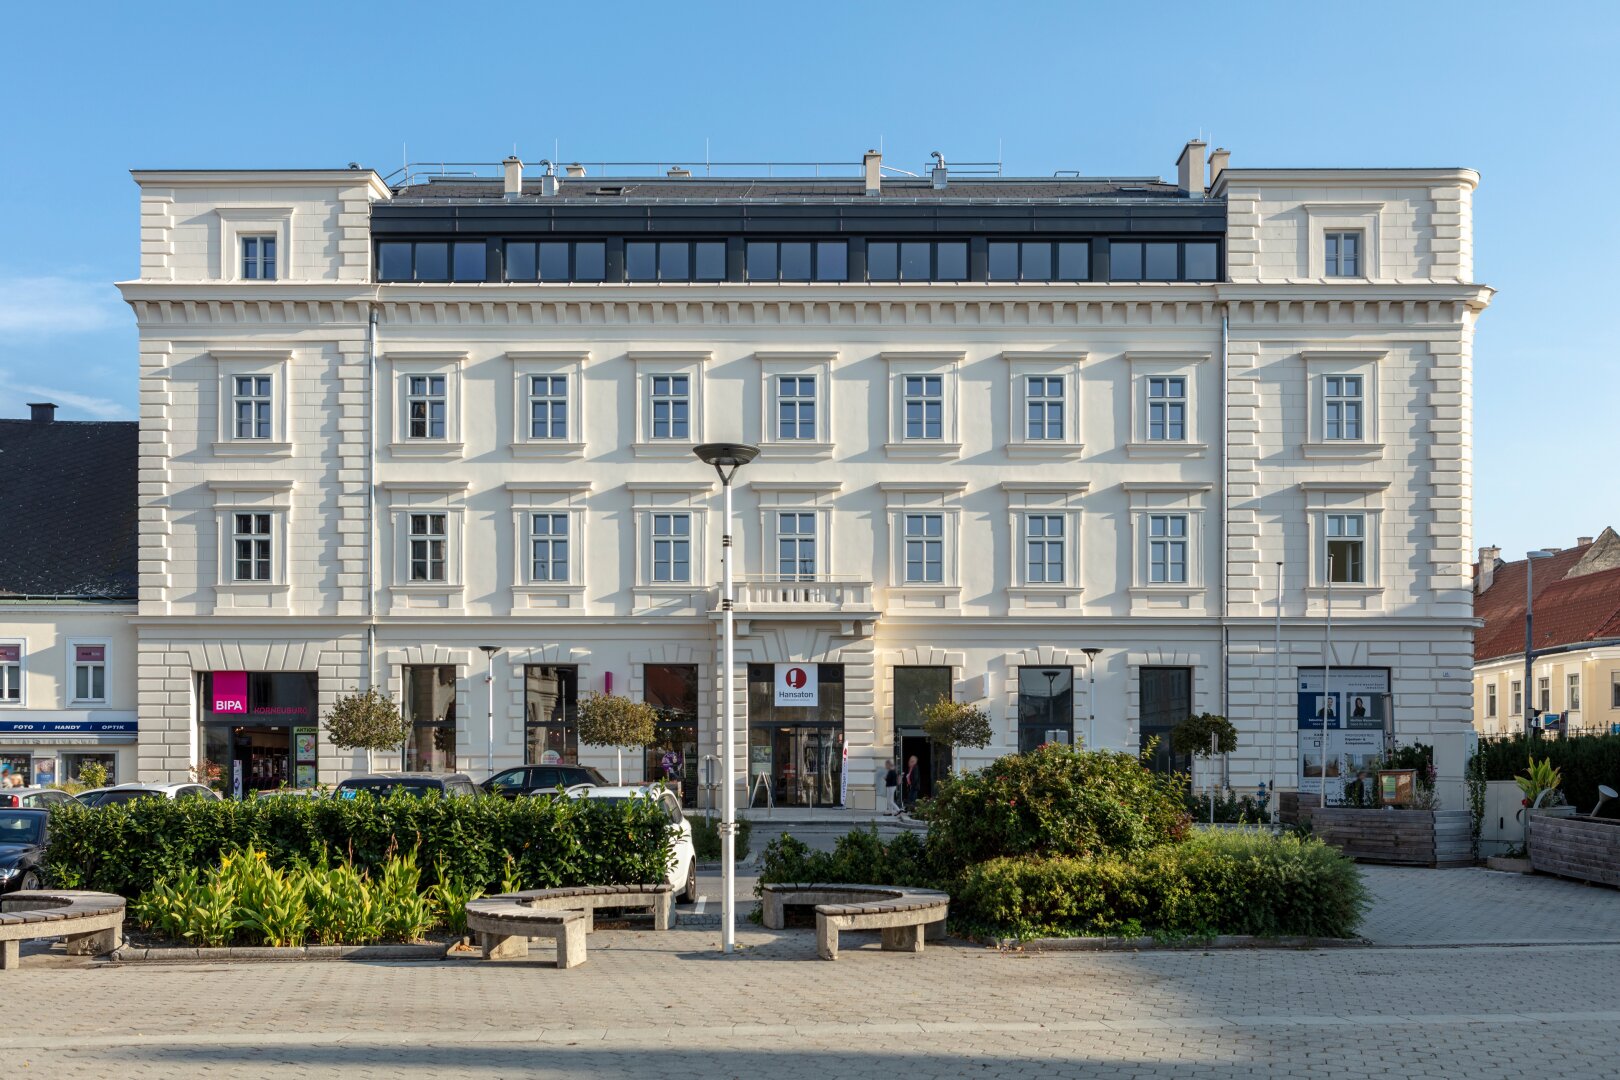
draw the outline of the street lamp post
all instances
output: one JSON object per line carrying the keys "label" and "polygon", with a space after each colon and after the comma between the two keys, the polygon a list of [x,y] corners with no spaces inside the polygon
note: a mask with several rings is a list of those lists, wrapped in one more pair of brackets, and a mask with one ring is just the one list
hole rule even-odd
{"label": "street lamp post", "polygon": [[494,743],[495,739],[493,713],[493,665],[495,656],[501,649],[501,645],[480,645],[487,658],[486,686],[487,690],[487,717],[488,725],[487,764],[489,776],[494,777]]}
{"label": "street lamp post", "polygon": [[1538,549],[1526,553],[1526,596],[1524,670],[1522,700],[1524,729],[1527,738],[1534,732],[1533,721],[1535,713],[1532,703],[1533,647],[1533,564],[1535,560],[1553,557],[1555,552],[1545,549]]}
{"label": "street lamp post", "polygon": [[701,461],[714,467],[722,482],[724,494],[724,529],[722,543],[723,665],[720,683],[722,695],[722,818],[719,828],[722,847],[723,894],[722,901],[722,952],[731,953],[735,947],[735,795],[734,696],[732,684],[734,661],[734,618],[732,552],[732,480],[737,470],[757,457],[760,449],[745,444],[711,443],[696,446],[693,451]]}
{"label": "street lamp post", "polygon": [[1089,751],[1095,749],[1094,731],[1095,727],[1095,662],[1102,649],[1095,647],[1088,647],[1081,650],[1088,658],[1088,726],[1086,743],[1084,748]]}
{"label": "street lamp post", "polygon": [[[1055,680],[1062,672],[1056,669],[1043,669],[1042,674],[1048,679],[1049,689],[1047,701],[1048,722],[1047,731],[1049,735],[1054,729],[1055,716],[1054,701],[1054,688]],[[1071,744],[1072,742],[1072,729],[1071,731]]]}

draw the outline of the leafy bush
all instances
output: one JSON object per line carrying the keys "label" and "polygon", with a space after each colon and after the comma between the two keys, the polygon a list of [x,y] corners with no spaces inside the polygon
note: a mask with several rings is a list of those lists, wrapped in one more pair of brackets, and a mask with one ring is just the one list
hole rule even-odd
{"label": "leafy bush", "polygon": [[1225,716],[1207,713],[1190,716],[1174,727],[1171,733],[1172,746],[1177,754],[1186,754],[1207,759],[1214,753],[1227,754],[1237,750],[1238,741],[1235,727]]}
{"label": "leafy bush", "polygon": [[[1569,803],[1588,813],[1599,800],[1598,785],[1620,786],[1620,734],[1574,735],[1561,738],[1529,737],[1520,733],[1508,738],[1481,740],[1478,750],[1486,780],[1511,780],[1527,771],[1531,757],[1546,761],[1562,774],[1561,788]],[[1604,808],[1606,817],[1617,812],[1616,805],[1612,802]]]}
{"label": "leafy bush", "polygon": [[625,696],[592,693],[579,703],[576,711],[579,742],[589,745],[634,748],[647,745],[655,739],[658,711],[650,703],[634,701]]}
{"label": "leafy bush", "polygon": [[[1213,802],[1213,823],[1232,824],[1262,824],[1268,820],[1268,799],[1262,795],[1240,794],[1228,787],[1216,792]],[[1184,808],[1194,822],[1211,823],[1211,800],[1207,794],[1200,795],[1188,791],[1184,799]]]}
{"label": "leafy bush", "polygon": [[924,731],[931,739],[952,749],[967,747],[981,748],[989,744],[993,735],[992,723],[986,710],[969,703],[955,702],[943,696],[921,710]]}
{"label": "leafy bush", "polygon": [[1189,840],[1123,856],[1108,855],[1086,858],[999,858],[968,868],[953,899],[953,919],[977,932],[1018,937],[1097,935],[1213,936],[1219,934],[1348,937],[1354,934],[1368,900],[1355,864],[1319,841],[1244,832],[1200,833]]}
{"label": "leafy bush", "polygon": [[53,887],[101,890],[138,898],[160,880],[216,865],[223,855],[251,846],[265,853],[269,865],[282,869],[339,858],[375,876],[392,854],[415,850],[432,885],[451,879],[461,887],[496,891],[507,880],[520,880],[526,889],[591,884],[655,883],[666,879],[674,831],[652,800],[501,799],[496,797],[416,798],[397,793],[383,800],[364,794],[352,799],[181,800],[143,799],[116,807],[53,807],[45,869]]}
{"label": "leafy bush", "polygon": [[[698,861],[718,861],[722,854],[718,820],[703,816],[692,816],[687,819],[691,825],[693,842]],[[745,859],[751,850],[752,821],[744,818],[736,820],[737,830],[734,843],[737,860]]]}
{"label": "leafy bush", "polygon": [[929,824],[928,845],[934,864],[950,877],[969,865],[1004,856],[1033,855],[1083,856],[1140,851],[1184,837],[1188,821],[1183,807],[1184,777],[1153,773],[1134,756],[1119,752],[1078,750],[1063,744],[1050,744],[1033,751],[999,758],[981,773],[962,776],[940,784],[939,793],[920,811]]}
{"label": "leafy bush", "polygon": [[394,701],[376,688],[370,688],[362,693],[351,694],[338,699],[323,719],[329,737],[334,746],[345,749],[387,750],[402,746],[411,733],[411,721],[403,716]]}
{"label": "leafy bush", "polygon": [[938,878],[923,840],[914,832],[902,832],[885,842],[874,829],[852,831],[838,839],[833,852],[816,851],[790,835],[782,835],[768,843],[761,857],[759,879],[760,883],[854,883],[937,888]]}

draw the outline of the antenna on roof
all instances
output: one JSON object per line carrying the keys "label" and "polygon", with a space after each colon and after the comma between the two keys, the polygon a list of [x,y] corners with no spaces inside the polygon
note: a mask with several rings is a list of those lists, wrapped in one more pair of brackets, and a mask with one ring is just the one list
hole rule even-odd
{"label": "antenna on roof", "polygon": [[705,176],[711,175],[710,160],[710,138],[705,136]]}

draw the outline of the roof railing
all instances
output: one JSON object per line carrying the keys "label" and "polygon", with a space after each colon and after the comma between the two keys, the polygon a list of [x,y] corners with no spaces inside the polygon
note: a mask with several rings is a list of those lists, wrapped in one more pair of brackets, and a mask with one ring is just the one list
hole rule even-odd
{"label": "roof railing", "polygon": [[[863,175],[863,162],[780,161],[776,162],[724,162],[681,160],[616,162],[567,159],[554,162],[542,159],[523,163],[526,173],[551,164],[557,176],[567,179],[568,169],[582,166],[588,179],[650,179],[681,178],[745,179],[860,179]],[[439,162],[408,162],[384,177],[384,183],[394,189],[418,185],[433,180],[501,180],[502,162]],[[952,176],[1003,176],[1002,162],[951,162],[950,171]],[[914,177],[920,175],[885,164],[884,173]]]}

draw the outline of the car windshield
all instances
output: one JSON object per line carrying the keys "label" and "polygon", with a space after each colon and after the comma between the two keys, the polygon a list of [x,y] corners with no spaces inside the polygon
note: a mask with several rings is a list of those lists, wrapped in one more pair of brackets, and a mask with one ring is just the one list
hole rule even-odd
{"label": "car windshield", "polygon": [[0,811],[0,843],[11,844],[36,844],[40,842],[43,830],[44,818],[42,814],[23,813]]}
{"label": "car windshield", "polygon": [[396,792],[413,797],[441,796],[444,790],[436,785],[400,780],[378,779],[344,781],[337,790],[338,797],[352,799],[361,790],[380,797],[386,797]]}
{"label": "car windshield", "polygon": [[584,773],[589,777],[589,781],[599,786],[609,786],[609,783],[603,774],[595,768],[586,766],[588,767],[583,767]]}
{"label": "car windshield", "polygon": [[143,798],[156,797],[162,797],[162,792],[140,789],[138,790],[119,790],[107,791],[93,797],[92,805],[97,807],[124,804]]}

